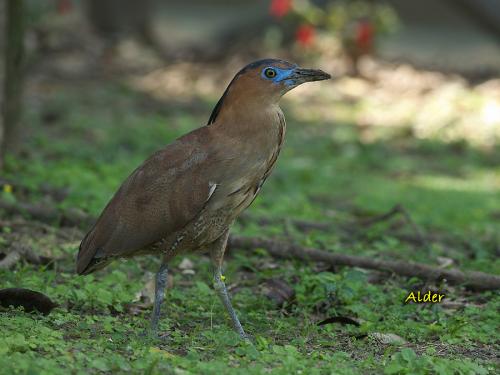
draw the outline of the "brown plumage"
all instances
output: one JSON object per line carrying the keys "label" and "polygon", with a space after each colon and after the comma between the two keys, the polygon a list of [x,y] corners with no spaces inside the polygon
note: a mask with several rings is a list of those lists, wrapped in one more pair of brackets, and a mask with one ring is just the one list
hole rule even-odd
{"label": "brown plumage", "polygon": [[286,126],[284,116],[278,105],[279,98],[286,92],[304,82],[317,80],[328,79],[329,75],[321,71],[301,69],[285,61],[269,59],[250,64],[237,73],[213,111],[208,124],[183,136],[151,156],[128,177],[105,208],[94,226],[81,242],[77,263],[77,273],[87,274],[101,268],[115,258],[134,256],[140,254],[155,254],[162,257],[162,267],[157,275],[156,296],[152,327],[156,331],[168,261],[177,254],[188,251],[210,251],[214,265],[214,284],[232,319],[234,328],[243,336],[246,336],[231,306],[221,272],[222,259],[230,227],[235,219],[254,199],[273,168],[284,140]]}

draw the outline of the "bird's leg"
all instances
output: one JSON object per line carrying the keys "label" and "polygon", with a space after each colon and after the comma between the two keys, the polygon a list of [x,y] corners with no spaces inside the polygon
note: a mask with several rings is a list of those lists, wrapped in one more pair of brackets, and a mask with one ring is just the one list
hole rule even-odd
{"label": "bird's leg", "polygon": [[167,282],[168,271],[168,267],[166,263],[162,263],[156,275],[155,288],[155,292],[154,305],[152,314],[150,332],[151,336],[155,336],[157,335],[160,312],[161,305],[164,299],[164,295],[165,289]]}
{"label": "bird's leg", "polygon": [[242,326],[232,305],[224,280],[225,278],[222,274],[222,267],[223,257],[227,243],[229,231],[227,231],[214,243],[210,253],[213,266],[214,288],[222,302],[231,319],[233,327],[238,334],[245,339],[249,339]]}
{"label": "bird's leg", "polygon": [[214,270],[214,287],[231,319],[233,327],[242,338],[246,339],[248,338],[243,328],[231,303],[225,283],[224,283],[220,268],[216,267]]}

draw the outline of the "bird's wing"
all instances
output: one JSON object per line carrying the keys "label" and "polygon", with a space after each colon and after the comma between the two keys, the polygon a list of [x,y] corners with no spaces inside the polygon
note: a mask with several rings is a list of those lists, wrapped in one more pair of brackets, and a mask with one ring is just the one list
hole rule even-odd
{"label": "bird's wing", "polygon": [[77,273],[82,274],[94,259],[127,254],[163,239],[173,232],[182,228],[200,212],[214,190],[205,172],[209,163],[209,154],[203,147],[204,142],[199,142],[205,135],[201,129],[186,135],[150,157],[128,177],[105,208],[94,226],[82,241],[77,259]]}

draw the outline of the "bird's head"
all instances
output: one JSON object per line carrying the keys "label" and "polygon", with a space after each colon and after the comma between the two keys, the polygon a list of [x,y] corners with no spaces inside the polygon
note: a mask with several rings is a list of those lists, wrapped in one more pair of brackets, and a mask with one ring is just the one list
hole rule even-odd
{"label": "bird's head", "polygon": [[275,59],[264,59],[249,64],[239,71],[234,77],[216,106],[209,120],[209,124],[214,122],[223,105],[234,103],[246,104],[253,103],[264,105],[267,104],[276,104],[285,93],[302,84],[308,82],[330,79],[332,77],[321,70],[300,68],[296,65],[283,60]]}

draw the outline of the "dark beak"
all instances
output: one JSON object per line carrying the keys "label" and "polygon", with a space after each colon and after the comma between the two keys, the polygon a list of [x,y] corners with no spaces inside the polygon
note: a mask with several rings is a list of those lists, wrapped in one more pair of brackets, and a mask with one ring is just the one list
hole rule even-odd
{"label": "dark beak", "polygon": [[305,69],[297,68],[292,74],[290,78],[295,82],[296,86],[306,82],[318,81],[330,79],[331,75],[320,70],[310,69]]}

